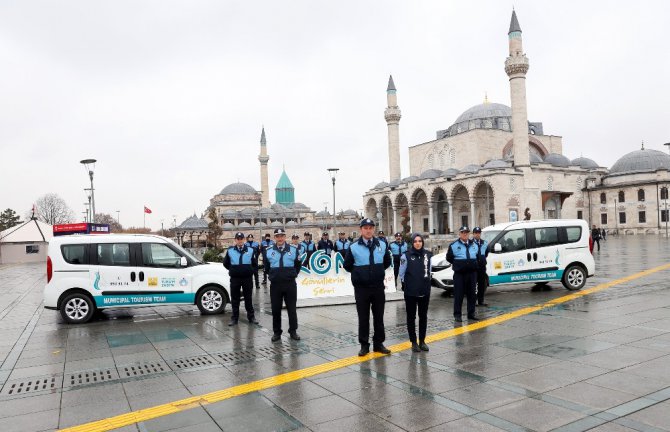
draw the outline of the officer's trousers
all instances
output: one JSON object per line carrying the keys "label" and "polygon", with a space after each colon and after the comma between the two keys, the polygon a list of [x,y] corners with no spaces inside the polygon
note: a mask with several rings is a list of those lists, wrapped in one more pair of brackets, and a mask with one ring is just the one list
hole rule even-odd
{"label": "officer's trousers", "polygon": [[[257,267],[254,271],[253,277],[254,277],[255,288],[258,289],[260,288],[258,269]],[[256,267],[258,263],[259,262],[256,262]]]}
{"label": "officer's trousers", "polygon": [[418,306],[419,324],[419,341],[424,342],[427,330],[427,313],[429,304],[430,296],[428,295],[421,297],[409,296],[405,295],[408,334],[411,342],[416,343],[417,339],[415,325],[417,308]]}
{"label": "officer's trousers", "polygon": [[385,335],[383,318],[385,303],[385,298],[384,285],[379,286],[354,286],[355,298],[358,317],[358,325],[359,341],[361,345],[369,346],[370,318],[370,312],[372,309],[374,331],[373,340],[374,347],[381,344],[385,341]]}
{"label": "officer's trousers", "polygon": [[484,299],[485,293],[487,289],[488,283],[488,279],[487,274],[485,270],[477,270],[477,286],[476,290],[477,296],[477,301],[480,305],[484,304]]}
{"label": "officer's trousers", "polygon": [[231,277],[230,278],[231,301],[232,309],[232,319],[236,320],[239,319],[239,308],[241,299],[240,296],[240,289],[244,298],[245,308],[249,319],[254,318],[255,314],[252,302],[253,283],[252,276],[242,277]]}
{"label": "officer's trousers", "polygon": [[271,283],[270,288],[271,305],[273,320],[273,331],[276,335],[282,333],[281,313],[283,304],[285,304],[288,313],[289,323],[289,333],[297,332],[298,323],[296,307],[297,297],[297,286],[295,280],[284,280]]}
{"label": "officer's trousers", "polygon": [[465,296],[467,299],[467,316],[471,317],[475,316],[476,288],[476,277],[477,279],[476,271],[470,271],[472,272],[460,273],[454,273],[454,317],[460,318],[462,315],[462,304]]}
{"label": "officer's trousers", "polygon": [[394,279],[394,283],[397,287],[397,282],[399,273],[400,263],[400,255],[396,256],[397,255],[393,255],[393,259]]}

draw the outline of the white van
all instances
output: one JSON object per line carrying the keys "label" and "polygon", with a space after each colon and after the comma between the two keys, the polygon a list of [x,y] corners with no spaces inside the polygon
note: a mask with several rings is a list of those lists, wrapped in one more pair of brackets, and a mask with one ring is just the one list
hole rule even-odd
{"label": "white van", "polygon": [[550,220],[525,221],[502,223],[487,227],[482,230],[482,237],[489,242],[489,255],[487,261],[487,271],[490,285],[525,283],[532,282],[543,284],[552,281],[561,281],[568,290],[580,290],[585,284],[587,278],[595,275],[595,263],[589,248],[589,228],[587,222],[583,220],[554,219]]}
{"label": "white van", "polygon": [[69,323],[84,323],[90,320],[97,309],[125,307],[152,306],[167,304],[196,304],[203,314],[221,314],[229,300],[229,277],[225,268],[219,263],[203,263],[172,241],[164,237],[149,235],[111,234],[107,235],[78,235],[55,237],[49,241],[47,264],[47,284],[44,290],[44,308],[60,311],[62,318]]}

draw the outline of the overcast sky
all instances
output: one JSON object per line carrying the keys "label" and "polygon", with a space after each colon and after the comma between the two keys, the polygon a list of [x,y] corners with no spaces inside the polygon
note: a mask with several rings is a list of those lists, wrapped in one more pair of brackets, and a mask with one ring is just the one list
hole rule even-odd
{"label": "overcast sky", "polygon": [[[239,180],[260,189],[258,157],[261,126],[265,125],[268,143],[271,202],[283,164],[296,189],[296,199],[315,209],[332,206],[332,193],[327,168],[338,166],[337,209],[362,209],[362,193],[388,177],[387,130],[383,116],[388,76],[392,72],[402,113],[400,136],[403,177],[409,175],[407,147],[434,139],[436,130],[448,128],[465,109],[482,102],[486,91],[490,101],[510,105],[508,80],[504,68],[512,3],[498,1],[243,1],[21,1],[0,1],[0,155],[1,161],[0,210],[9,207],[24,215],[37,197],[52,191],[63,197],[80,218],[86,199],[87,175],[78,160],[94,157],[97,211],[120,215],[122,225],[142,226],[144,204],[153,210],[146,223],[154,228],[205,210],[211,197],[226,185]],[[536,1],[514,0],[531,68],[527,76],[528,119],[543,122],[545,134],[562,135],[564,154],[570,158],[584,155],[608,167],[624,154],[644,146],[665,151],[664,143],[670,141],[670,61],[667,24],[670,19],[670,1]]]}

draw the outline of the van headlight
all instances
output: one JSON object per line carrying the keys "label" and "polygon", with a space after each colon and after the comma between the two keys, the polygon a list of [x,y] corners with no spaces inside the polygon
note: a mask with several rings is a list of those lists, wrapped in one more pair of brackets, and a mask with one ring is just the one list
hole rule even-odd
{"label": "van headlight", "polygon": [[438,272],[450,267],[451,267],[451,264],[445,259],[444,259],[439,261],[439,262],[432,266],[432,272]]}

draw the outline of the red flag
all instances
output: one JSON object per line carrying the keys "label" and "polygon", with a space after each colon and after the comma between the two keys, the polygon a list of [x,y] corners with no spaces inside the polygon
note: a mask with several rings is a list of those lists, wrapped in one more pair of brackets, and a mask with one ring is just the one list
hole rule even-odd
{"label": "red flag", "polygon": [[147,206],[144,206],[144,213],[149,214],[153,213],[152,212]]}

